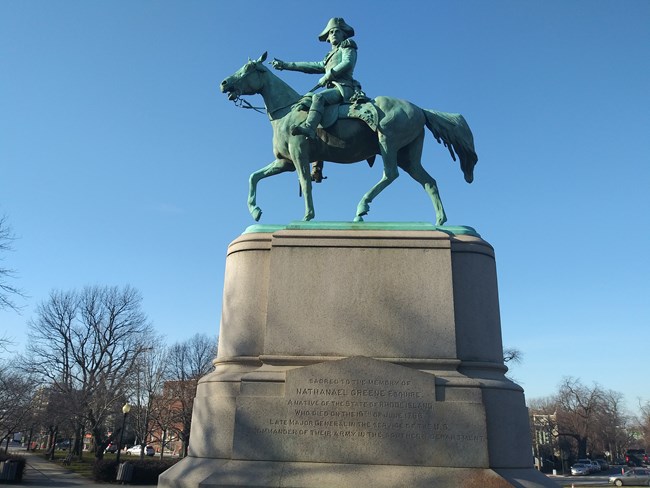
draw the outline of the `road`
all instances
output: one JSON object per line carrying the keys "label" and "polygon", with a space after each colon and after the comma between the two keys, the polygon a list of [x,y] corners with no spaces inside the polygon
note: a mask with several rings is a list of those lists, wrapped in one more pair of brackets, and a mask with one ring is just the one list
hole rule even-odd
{"label": "road", "polygon": [[549,475],[549,477],[564,486],[585,487],[591,487],[610,486],[608,482],[609,477],[621,473],[622,466],[618,466],[610,469],[610,470],[603,472],[595,473],[585,476],[579,476],[561,475],[553,476]]}

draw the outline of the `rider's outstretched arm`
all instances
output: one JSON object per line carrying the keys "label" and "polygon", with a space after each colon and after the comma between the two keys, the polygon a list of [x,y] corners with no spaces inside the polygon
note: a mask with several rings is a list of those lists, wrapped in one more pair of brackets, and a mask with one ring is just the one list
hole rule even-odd
{"label": "rider's outstretched arm", "polygon": [[273,67],[279,70],[284,70],[297,71],[306,73],[313,74],[325,73],[325,64],[323,61],[317,62],[286,62],[276,59],[274,59],[271,63]]}

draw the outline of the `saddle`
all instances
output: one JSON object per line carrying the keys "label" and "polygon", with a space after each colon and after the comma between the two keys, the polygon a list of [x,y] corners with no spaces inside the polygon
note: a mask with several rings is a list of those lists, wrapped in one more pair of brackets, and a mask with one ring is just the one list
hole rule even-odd
{"label": "saddle", "polygon": [[[351,97],[350,101],[326,106],[320,122],[319,127],[326,129],[334,124],[341,119],[358,119],[364,122],[376,133],[378,129],[379,115],[373,100],[369,98],[362,92],[357,92]],[[323,161],[313,161],[312,165],[311,178],[313,182],[319,183],[328,178],[322,174],[323,166]],[[310,96],[304,98],[294,106],[294,110],[303,110],[308,111],[312,100]],[[370,167],[374,165],[375,157],[373,154],[367,161]],[[299,195],[302,196],[302,190],[299,185]]]}
{"label": "saddle", "polygon": [[[379,120],[379,115],[373,100],[363,95],[355,97],[356,93],[349,101],[338,104],[327,105],[324,110],[319,127],[326,129],[335,124],[338,119],[358,119],[364,122],[375,132],[377,132]],[[311,103],[311,97],[307,97],[297,104],[297,108],[301,110],[308,110]]]}
{"label": "saddle", "polygon": [[364,122],[375,132],[377,131],[379,118],[376,106],[372,100],[364,102],[343,103],[339,105],[330,105],[325,108],[321,122],[320,127],[327,128],[334,124],[339,119],[358,119]]}

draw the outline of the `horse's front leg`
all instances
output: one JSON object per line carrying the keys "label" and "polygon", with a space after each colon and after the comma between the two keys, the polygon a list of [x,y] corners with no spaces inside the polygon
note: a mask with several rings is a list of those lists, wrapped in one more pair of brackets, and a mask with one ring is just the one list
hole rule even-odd
{"label": "horse's front leg", "polygon": [[292,171],[295,169],[293,164],[290,160],[282,159],[277,159],[268,165],[251,174],[249,180],[248,209],[255,221],[259,221],[263,211],[256,205],[256,197],[257,183],[264,178],[288,171]]}
{"label": "horse's front leg", "polygon": [[311,158],[309,156],[309,143],[307,138],[300,136],[296,136],[289,146],[290,153],[293,160],[295,169],[296,169],[305,204],[305,214],[303,220],[308,221],[312,220],[315,216],[312,193],[312,181],[310,171]]}

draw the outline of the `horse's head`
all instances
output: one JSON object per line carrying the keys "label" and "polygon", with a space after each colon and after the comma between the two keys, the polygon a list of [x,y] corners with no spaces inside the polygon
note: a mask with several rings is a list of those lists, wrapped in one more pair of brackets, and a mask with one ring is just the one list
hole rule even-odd
{"label": "horse's head", "polygon": [[232,75],[223,80],[220,85],[221,92],[228,95],[229,100],[236,100],[242,95],[251,95],[259,93],[263,86],[262,74],[269,71],[263,64],[267,57],[266,51],[258,60],[250,60],[241,68]]}

